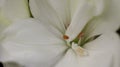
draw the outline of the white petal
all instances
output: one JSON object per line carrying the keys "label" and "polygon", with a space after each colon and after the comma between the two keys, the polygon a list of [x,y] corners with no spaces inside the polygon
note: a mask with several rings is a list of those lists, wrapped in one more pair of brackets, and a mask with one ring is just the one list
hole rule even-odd
{"label": "white petal", "polygon": [[[59,5],[57,1],[54,1],[51,5],[52,0],[30,0],[30,5],[31,11],[33,15],[33,17],[37,18],[38,19],[43,22],[48,24],[51,25],[56,28],[63,33],[65,32],[65,26],[62,19],[62,22],[61,19],[62,17],[59,18],[59,14],[60,14],[64,15],[63,14],[67,15],[64,13],[62,14],[62,12],[57,12],[58,10],[59,8],[59,10],[63,8],[60,8],[64,6],[61,6],[62,4]],[[56,7],[53,7],[54,4]],[[61,2],[63,1],[60,2],[62,3],[65,1]],[[62,11],[64,12],[64,10]],[[64,21],[66,21],[65,19]],[[66,4],[65,5],[66,7]]]}
{"label": "white petal", "polygon": [[81,0],[70,0],[70,7],[71,11],[70,9],[71,14],[71,18],[72,17],[79,6],[80,4],[78,3],[81,3]]}
{"label": "white petal", "polygon": [[[1,53],[2,52],[1,56],[2,55],[0,59],[1,60],[5,62],[11,61],[12,62],[16,62],[26,67],[48,67],[55,64],[57,61],[62,55],[66,49],[67,47],[64,41],[57,37],[56,36],[55,34],[51,32],[53,30],[47,29],[47,27],[43,24],[39,23],[39,21],[31,19],[27,19],[29,20],[18,21],[9,26],[8,29],[6,29],[2,36],[4,36],[1,43],[2,49]],[[6,54],[2,53],[5,52]],[[53,60],[52,62],[50,61]],[[54,32],[56,32],[55,30]]]}
{"label": "white petal", "polygon": [[0,35],[1,33],[9,24],[7,23],[0,22]]}
{"label": "white petal", "polygon": [[29,13],[28,4],[27,0],[0,0],[0,32],[4,30],[7,26],[15,20],[26,18],[28,18],[30,16]]}
{"label": "white petal", "polygon": [[80,2],[82,1],[80,0],[48,0],[50,4],[54,9],[58,15],[60,20],[62,21],[66,28],[68,27],[71,22],[71,19],[74,13],[78,7]]}
{"label": "white petal", "polygon": [[79,67],[116,67],[112,65],[114,64],[113,58],[113,55],[111,54],[107,54],[108,52],[94,51],[90,52],[91,55],[87,57],[79,57]]}
{"label": "white petal", "polygon": [[113,32],[109,32],[111,33],[107,33],[102,35],[97,39],[96,40],[89,43],[84,46],[84,47],[89,53],[89,55],[88,56],[84,56],[76,55],[74,51],[70,49],[66,52],[65,56],[58,62],[60,63],[57,63],[55,67],[120,67],[120,52],[119,54],[120,48],[119,49],[120,45],[120,40],[119,36],[115,33]]}
{"label": "white petal", "polygon": [[71,17],[70,14],[71,10],[70,12],[70,0],[48,0],[51,6],[53,7],[57,14],[60,20],[65,26],[66,27],[69,25]]}
{"label": "white petal", "polygon": [[78,59],[76,54],[75,53],[72,49],[68,49],[64,57],[57,63],[55,67],[79,67]]}
{"label": "white petal", "polygon": [[0,0],[0,9],[2,7],[5,1],[6,0]]}
{"label": "white petal", "polygon": [[67,29],[66,33],[65,33],[68,37],[69,35],[69,40],[67,41],[72,41],[82,30],[89,20],[90,21],[93,17],[94,16],[95,16],[94,10],[95,11],[94,7],[93,2],[89,2],[84,0],[85,1],[82,1],[78,4],[80,4],[78,8],[75,12],[75,13],[72,18],[71,24],[70,25]]}
{"label": "white petal", "polygon": [[120,10],[119,4],[120,0],[109,0],[111,1],[106,1],[105,10],[101,16],[95,18],[89,23],[88,24],[86,27],[85,31],[84,31],[89,37],[100,34],[105,33],[111,31],[117,31],[117,30],[120,26],[120,21],[119,16],[120,18],[120,12],[119,14]]}
{"label": "white petal", "polygon": [[97,39],[91,42],[86,44],[86,45],[83,47],[89,51],[89,57],[87,58],[82,59],[84,58],[80,58],[81,61],[79,62],[83,64],[83,66],[81,67],[120,67],[120,63],[119,65],[120,61],[120,52],[119,54],[120,48],[119,49],[120,45],[120,40],[119,36],[115,33],[114,32],[110,32],[102,35]]}
{"label": "white petal", "polygon": [[18,19],[27,18],[30,16],[29,11],[28,4],[28,0],[3,0],[5,1],[2,0],[2,5],[0,7],[0,17],[4,17],[6,20],[11,19],[9,20],[14,20]]}

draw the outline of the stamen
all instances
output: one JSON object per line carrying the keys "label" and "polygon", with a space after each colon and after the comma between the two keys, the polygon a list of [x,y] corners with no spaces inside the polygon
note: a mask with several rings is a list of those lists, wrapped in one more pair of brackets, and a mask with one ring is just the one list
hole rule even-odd
{"label": "stamen", "polygon": [[88,52],[83,49],[82,47],[79,47],[75,50],[76,52],[79,56],[88,56]]}
{"label": "stamen", "polygon": [[65,35],[63,35],[63,38],[66,40],[70,39],[69,38],[69,36]]}
{"label": "stamen", "polygon": [[80,56],[88,56],[88,52],[83,48],[74,43],[72,43],[72,49]]}
{"label": "stamen", "polygon": [[84,36],[84,33],[82,31],[78,36],[78,38],[80,38]]}

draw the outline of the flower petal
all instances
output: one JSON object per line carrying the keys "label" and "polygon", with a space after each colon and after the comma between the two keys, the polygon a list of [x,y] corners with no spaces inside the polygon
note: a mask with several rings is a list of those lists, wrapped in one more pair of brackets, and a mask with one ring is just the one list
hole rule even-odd
{"label": "flower petal", "polygon": [[[21,65],[27,67],[46,67],[54,65],[62,55],[67,48],[67,46],[66,46],[64,41],[61,39],[57,37],[56,36],[55,34],[51,32],[53,30],[47,29],[47,27],[43,24],[39,23],[39,21],[31,19],[26,20],[18,21],[17,21],[8,27],[9,28],[5,30],[1,36],[3,36],[1,44],[2,48],[2,49],[1,53],[2,52],[1,56],[2,55],[0,59],[1,60],[4,62],[9,62],[7,61],[19,63]],[[50,61],[53,60],[52,62]],[[56,32],[55,30],[54,32]],[[7,54],[4,54],[5,53]]]}
{"label": "flower petal", "polygon": [[91,42],[87,43],[84,47],[88,52],[89,54],[88,56],[84,56],[76,55],[74,51],[70,49],[66,52],[65,56],[58,62],[60,63],[57,63],[55,67],[120,67],[120,52],[119,54],[120,48],[119,49],[120,45],[120,40],[119,36],[115,33],[114,32],[110,32],[102,35],[97,39]]}
{"label": "flower petal", "polygon": [[119,15],[120,10],[119,3],[120,1],[118,0],[109,0],[111,1],[106,1],[105,10],[103,13],[102,15],[101,13],[101,16],[95,18],[86,25],[88,26],[86,26],[84,31],[87,36],[92,37],[92,36],[101,34],[111,31],[117,31],[120,26],[120,18],[119,20],[120,14]]}
{"label": "flower petal", "polygon": [[95,15],[94,11],[95,13],[95,7],[94,9],[95,5],[94,7],[93,2],[85,1],[87,0],[83,0],[78,4],[80,4],[78,8],[75,12],[72,18],[71,24],[70,25],[67,29],[66,33],[65,33],[68,37],[69,35],[69,41],[72,41],[75,37],[79,36],[78,35],[82,30],[89,20],[90,21]]}
{"label": "flower petal", "polygon": [[42,21],[49,23],[51,25],[52,22],[52,25],[56,27],[56,25],[58,29],[62,29],[60,28],[63,27],[62,30],[66,30],[64,29],[67,28],[69,25],[71,21],[71,17],[74,12],[76,9],[79,3],[78,2],[82,1],[80,0],[73,0],[75,1],[71,0],[44,0],[46,1],[41,0],[37,1],[37,0],[36,1],[30,0],[30,6],[32,13],[34,17],[41,20]]}
{"label": "flower petal", "polygon": [[[63,22],[66,22],[66,20],[62,19],[61,21],[61,18],[65,18],[60,16],[59,15],[59,14],[63,16],[63,14],[65,14],[64,16],[67,17],[65,16],[67,14],[63,13],[64,12],[66,7],[64,8],[60,8],[63,7],[62,4],[61,3],[65,2],[66,3],[68,2],[63,1],[63,0],[58,2],[60,2],[61,2],[59,5],[57,0],[56,2],[55,0],[54,2],[51,0],[30,0],[30,5],[31,11],[33,15],[33,17],[34,17],[38,19],[43,22],[48,24],[51,25],[56,28],[63,33],[65,32],[65,26]],[[64,6],[66,6],[68,5],[64,4]],[[59,11],[60,9],[62,12]],[[58,10],[59,12],[57,12]],[[54,3],[51,3],[52,2]]]}
{"label": "flower petal", "polygon": [[88,43],[84,46],[85,49],[89,51],[89,57],[81,60],[81,64],[82,63],[84,62],[84,66],[82,67],[120,67],[120,63],[119,65],[120,61],[120,52],[119,54],[120,48],[119,49],[120,45],[120,39],[118,35],[116,34],[118,33],[110,32],[108,33],[106,33],[100,36],[100,37],[93,41]]}
{"label": "flower petal", "polygon": [[80,0],[48,0],[50,4],[54,9],[58,15],[60,20],[62,21],[65,26],[65,28],[67,28],[71,22],[71,19],[74,13],[78,7],[80,2],[82,1]]}
{"label": "flower petal", "polygon": [[55,67],[79,67],[78,59],[76,54],[75,53],[72,49],[68,49],[68,50],[63,58],[57,63]]}
{"label": "flower petal", "polygon": [[0,32],[4,29],[13,21],[19,19],[27,18],[31,16],[29,14],[28,4],[27,0],[0,0]]}
{"label": "flower petal", "polygon": [[57,14],[59,19],[64,25],[66,28],[69,24],[71,19],[70,12],[71,12],[70,9],[70,0],[48,0],[51,6],[53,7]]}
{"label": "flower petal", "polygon": [[2,0],[2,4],[0,8],[0,17],[5,17],[7,19],[13,20],[26,18],[30,17],[28,6],[28,0],[3,0],[5,1]]}

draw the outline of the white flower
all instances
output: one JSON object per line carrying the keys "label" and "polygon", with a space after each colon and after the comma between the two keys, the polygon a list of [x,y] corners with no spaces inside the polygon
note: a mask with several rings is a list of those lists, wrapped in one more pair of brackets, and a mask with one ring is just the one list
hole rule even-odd
{"label": "white flower", "polygon": [[30,16],[28,7],[28,3],[27,0],[0,0],[0,32],[5,28],[11,23],[16,20],[19,20],[25,18],[29,18]]}
{"label": "white flower", "polygon": [[119,16],[120,18],[120,13],[119,0],[67,0],[29,0],[30,9],[34,18],[33,19],[19,20],[15,20],[8,28],[4,30],[1,35],[0,56],[0,60],[4,63],[6,67],[11,65],[23,67],[120,67],[120,52],[119,54],[120,48],[120,39],[118,35],[114,32],[119,28],[120,24],[120,21]]}

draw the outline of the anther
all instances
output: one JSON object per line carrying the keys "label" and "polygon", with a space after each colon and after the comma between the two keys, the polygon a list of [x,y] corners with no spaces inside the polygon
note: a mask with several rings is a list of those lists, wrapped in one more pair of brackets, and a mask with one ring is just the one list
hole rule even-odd
{"label": "anther", "polygon": [[78,38],[80,38],[84,36],[84,33],[82,31],[78,36]]}
{"label": "anther", "polygon": [[69,36],[65,35],[63,35],[63,38],[66,40],[70,39],[69,38]]}

